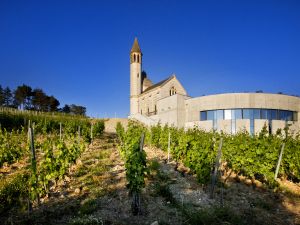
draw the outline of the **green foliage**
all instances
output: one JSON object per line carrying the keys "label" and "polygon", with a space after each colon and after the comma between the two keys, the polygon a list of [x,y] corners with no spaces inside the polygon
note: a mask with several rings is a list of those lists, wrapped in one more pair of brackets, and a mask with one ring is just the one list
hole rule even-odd
{"label": "green foliage", "polygon": [[97,210],[98,204],[96,199],[92,198],[93,199],[88,199],[82,202],[79,212],[80,215],[85,215],[90,214]]}
{"label": "green foliage", "polygon": [[208,224],[213,225],[226,224],[237,225],[248,224],[244,222],[242,217],[237,214],[231,209],[227,207],[213,207],[205,208],[198,210],[192,210],[187,207],[183,208],[183,212],[188,219],[185,224],[192,225],[204,225]]}
{"label": "green foliage", "polygon": [[130,121],[128,125],[128,129],[125,133],[124,130],[120,125],[118,126],[117,133],[123,136],[119,136],[119,139],[123,139],[123,145],[120,146],[121,156],[125,161],[126,175],[127,183],[127,187],[131,193],[139,193],[145,185],[145,180],[144,182],[145,175],[147,171],[146,158],[146,154],[144,150],[140,148],[140,142],[142,133],[145,133],[146,129],[136,122]]}
{"label": "green foliage", "polygon": [[93,126],[93,136],[98,137],[99,137],[103,134],[105,127],[105,125],[104,120],[100,120],[96,122]]}
{"label": "green foliage", "polygon": [[28,202],[25,203],[26,199],[28,195],[28,183],[29,175],[26,173],[17,173],[15,174],[10,176],[5,179],[1,178],[0,185],[0,214],[2,214],[6,210],[13,206],[21,206],[27,203]]}
{"label": "green foliage", "polygon": [[171,151],[173,159],[177,161],[181,161],[195,173],[200,183],[208,183],[215,159],[221,136],[223,138],[222,157],[222,161],[227,163],[227,167],[231,168],[235,172],[252,179],[256,178],[272,187],[277,184],[274,179],[274,175],[282,144],[285,143],[283,158],[279,172],[279,176],[283,176],[293,180],[299,181],[300,177],[300,139],[299,135],[295,137],[288,136],[288,128],[284,129],[284,135],[279,130],[276,135],[269,134],[265,126],[258,135],[251,136],[246,131],[233,135],[220,134],[213,132],[206,132],[196,129],[191,129],[185,132],[184,130],[166,126],[162,127],[159,125],[151,127],[151,141],[153,145],[166,151],[168,146],[168,134],[170,131],[171,137]]}
{"label": "green foliage", "polygon": [[150,130],[151,132],[151,139],[150,141],[152,145],[159,147],[159,143],[161,132],[161,125],[159,124],[155,126],[152,126]]}
{"label": "green foliage", "polygon": [[1,128],[4,128],[9,131],[22,129],[23,128],[27,128],[30,120],[33,125],[36,134],[50,134],[48,133],[59,134],[60,122],[62,125],[64,135],[65,134],[73,134],[77,132],[80,125],[81,129],[85,131],[81,133],[86,133],[90,136],[90,122],[88,118],[81,116],[70,115],[66,115],[59,113],[42,113],[27,111],[9,110],[5,110],[1,109],[0,114],[0,120]]}
{"label": "green foliage", "polygon": [[85,215],[85,216],[77,218],[72,219],[68,224],[71,225],[103,225],[104,223],[102,219],[103,218],[99,218],[92,215]]}
{"label": "green foliage", "polygon": [[25,139],[26,141],[26,136],[24,130],[20,131],[22,132],[17,131],[7,132],[5,129],[3,130],[0,129],[0,167],[2,167],[3,163],[8,162],[6,163],[10,164],[21,158],[21,157],[27,152],[23,150],[24,144]]}
{"label": "green foliage", "polygon": [[49,191],[49,185],[50,181],[54,182],[60,179],[63,179],[67,173],[70,166],[75,163],[77,158],[81,155],[85,147],[84,143],[79,143],[76,137],[70,136],[67,141],[61,140],[53,140],[49,139],[45,141],[41,144],[41,150],[43,153],[43,158],[40,162],[38,166],[38,177],[39,187],[37,191],[40,196],[46,195]]}
{"label": "green foliage", "polygon": [[118,137],[121,144],[122,146],[125,141],[125,130],[121,123],[119,122],[117,122],[116,127],[116,132]]}

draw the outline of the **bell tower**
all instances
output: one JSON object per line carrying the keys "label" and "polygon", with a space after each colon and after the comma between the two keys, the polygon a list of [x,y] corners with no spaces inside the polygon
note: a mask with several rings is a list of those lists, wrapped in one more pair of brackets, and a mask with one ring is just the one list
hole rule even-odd
{"label": "bell tower", "polygon": [[141,94],[142,90],[142,53],[139,46],[137,38],[135,38],[130,54],[130,115],[138,114],[139,112],[139,103],[138,96]]}

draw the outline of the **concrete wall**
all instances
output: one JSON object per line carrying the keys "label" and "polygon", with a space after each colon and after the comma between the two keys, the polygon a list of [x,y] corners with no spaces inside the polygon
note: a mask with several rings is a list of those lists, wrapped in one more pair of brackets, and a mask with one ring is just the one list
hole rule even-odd
{"label": "concrete wall", "polygon": [[[187,99],[185,102],[186,119],[185,124],[189,124],[190,127],[192,123],[193,124],[197,124],[200,119],[200,111],[222,109],[245,108],[258,108],[277,109],[288,110],[297,112],[298,121],[294,122],[291,122],[290,131],[294,133],[298,132],[300,128],[300,97],[276,94],[256,93],[231,93],[229,94],[222,94],[192,98]],[[236,132],[241,131],[245,128],[250,133],[250,120],[236,120]],[[218,130],[222,130],[226,132],[231,132],[231,122],[226,122],[226,120],[220,120],[218,126]],[[254,133],[259,133],[263,127],[266,122],[268,128],[268,120],[255,120],[254,125]],[[285,121],[274,121],[272,125],[272,133],[275,133],[278,128],[284,129],[285,125]]]}
{"label": "concrete wall", "polygon": [[218,123],[218,127],[217,131],[219,132],[222,131],[229,134],[231,133],[231,129],[232,125],[231,122],[233,121],[229,120],[219,120]]}
{"label": "concrete wall", "polygon": [[196,127],[197,128],[208,132],[211,131],[212,131],[213,126],[213,122],[210,120],[206,120],[208,121],[199,121],[189,122],[185,123],[185,129],[191,129]]}
{"label": "concrete wall", "polygon": [[[185,122],[198,121],[199,119],[199,112],[205,110],[227,109],[238,108],[258,108],[279,109],[295,111],[300,112],[300,98],[298,97],[276,94],[254,93],[231,93],[229,94],[222,94],[192,98],[186,100],[187,116],[187,121]],[[300,119],[300,113],[298,113],[298,122]]]}
{"label": "concrete wall", "polygon": [[269,121],[264,119],[255,119],[254,122],[254,132],[255,134],[259,134],[264,126],[266,125],[267,130],[269,130]]}
{"label": "concrete wall", "polygon": [[177,115],[178,117],[177,110],[177,103],[178,105],[177,99],[177,95],[173,95],[162,99],[157,102],[158,110],[158,114],[159,120],[163,125],[165,124],[177,126]]}
{"label": "concrete wall", "polygon": [[237,119],[236,122],[236,133],[246,131],[249,133],[250,133],[250,120],[248,119]]}
{"label": "concrete wall", "polygon": [[162,124],[167,124],[171,126],[172,125],[179,127],[179,128],[184,127],[186,118],[184,117],[186,116],[185,111],[185,101],[188,97],[183,95],[178,94],[174,94],[176,95],[169,96],[160,100],[157,102],[158,114],[157,116]]}

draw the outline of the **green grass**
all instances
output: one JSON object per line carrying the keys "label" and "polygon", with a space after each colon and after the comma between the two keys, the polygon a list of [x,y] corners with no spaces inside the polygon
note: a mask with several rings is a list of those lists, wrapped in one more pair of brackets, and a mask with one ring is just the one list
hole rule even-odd
{"label": "green grass", "polygon": [[240,225],[247,224],[243,220],[241,216],[237,215],[233,210],[227,207],[210,207],[202,209],[196,211],[186,206],[182,206],[182,211],[186,218],[187,219],[185,223],[187,225],[220,225],[224,224],[229,225]]}

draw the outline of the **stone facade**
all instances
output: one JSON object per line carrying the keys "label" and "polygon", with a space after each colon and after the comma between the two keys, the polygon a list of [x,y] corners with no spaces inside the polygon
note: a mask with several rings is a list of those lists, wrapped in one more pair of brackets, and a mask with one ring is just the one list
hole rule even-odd
{"label": "stone facade", "polygon": [[[137,39],[135,39],[130,55],[130,118],[134,118],[150,125],[157,123],[166,124],[173,126],[187,128],[197,127],[207,131],[214,130],[230,133],[234,133],[245,130],[251,133],[258,134],[265,125],[274,134],[278,129],[282,129],[288,125],[291,132],[295,133],[299,132],[300,124],[300,98],[298,97],[279,94],[255,93],[233,93],[205,96],[193,98],[189,97],[185,89],[174,74],[162,81],[156,84],[152,84],[151,80],[142,72],[142,53],[138,44]],[[260,118],[252,119],[244,118],[229,119],[224,116],[224,111],[234,111],[234,109],[239,109],[244,111],[244,109],[258,109],[262,114],[264,109],[276,111],[276,115],[283,111],[288,111],[293,113],[293,118],[288,121],[273,119]],[[212,110],[223,110],[223,118],[215,121],[209,120],[200,120],[200,112]]]}

